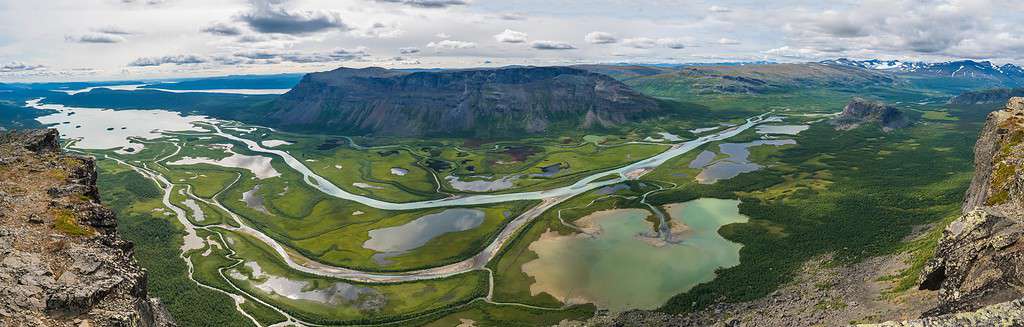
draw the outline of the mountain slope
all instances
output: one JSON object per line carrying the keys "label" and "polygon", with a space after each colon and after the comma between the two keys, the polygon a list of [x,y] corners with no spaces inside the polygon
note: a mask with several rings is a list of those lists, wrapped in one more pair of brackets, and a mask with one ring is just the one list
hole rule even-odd
{"label": "mountain slope", "polygon": [[891,85],[898,82],[889,74],[861,68],[817,63],[801,63],[797,64],[761,64],[669,67],[635,66],[610,66],[594,65],[578,66],[587,70],[609,74],[622,80],[627,84],[647,94],[677,98],[706,94],[757,94],[780,93],[799,89],[822,88],[843,88],[854,89],[877,85]]}
{"label": "mountain slope", "polygon": [[965,92],[957,96],[950,99],[949,103],[959,105],[984,104],[1005,103],[1011,98],[1024,96],[1024,88],[1015,88],[1011,89],[1003,88],[986,90]]}
{"label": "mountain slope", "polygon": [[944,83],[961,83],[963,88],[994,87],[1012,87],[1024,85],[1024,68],[1011,64],[997,65],[988,61],[982,61],[964,60],[934,63],[920,62],[907,62],[895,60],[885,61],[875,59],[869,60],[854,60],[842,58],[838,59],[822,61],[823,64],[835,66],[853,67],[889,73],[902,77],[931,80],[942,79]]}
{"label": "mountain slope", "polygon": [[561,128],[591,128],[610,127],[659,114],[662,110],[656,101],[607,76],[569,67],[511,67],[507,68],[408,72],[376,68],[355,69],[341,68],[327,72],[307,74],[297,86],[273,102],[266,124],[300,130],[352,134],[370,134],[382,136],[509,136],[521,133],[538,133]]}

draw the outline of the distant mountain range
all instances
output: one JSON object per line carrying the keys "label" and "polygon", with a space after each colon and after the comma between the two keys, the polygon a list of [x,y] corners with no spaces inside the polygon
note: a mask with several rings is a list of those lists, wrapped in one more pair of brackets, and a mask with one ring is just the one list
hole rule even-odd
{"label": "distant mountain range", "polygon": [[988,61],[982,61],[964,60],[934,63],[890,60],[856,60],[841,58],[837,59],[822,61],[823,64],[854,67],[876,70],[902,75],[933,77],[941,77],[961,79],[983,79],[1002,82],[1008,85],[1019,85],[1024,84],[1024,68],[1013,64],[997,65]]}
{"label": "distant mountain range", "polygon": [[369,134],[381,136],[469,136],[492,137],[542,133],[548,130],[610,128],[624,123],[657,115],[663,110],[657,101],[608,76],[570,67],[507,67],[499,68],[446,70],[440,71],[412,71],[371,68],[358,69],[342,68],[326,72],[308,74],[293,89],[276,100],[271,106],[265,124],[286,128],[345,134]]}

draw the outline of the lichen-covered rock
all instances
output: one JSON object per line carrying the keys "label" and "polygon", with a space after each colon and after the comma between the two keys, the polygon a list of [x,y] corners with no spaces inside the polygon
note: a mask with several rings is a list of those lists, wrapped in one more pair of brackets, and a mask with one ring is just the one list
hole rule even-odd
{"label": "lichen-covered rock", "polygon": [[132,257],[132,244],[116,235],[116,218],[111,210],[100,204],[97,191],[95,166],[91,158],[62,154],[55,130],[0,133],[0,158],[5,158],[0,164],[0,235],[0,326],[175,326],[158,300],[149,298],[146,289],[146,274]]}
{"label": "lichen-covered rock", "polygon": [[935,317],[930,317],[912,320],[895,322],[889,322],[873,325],[863,325],[867,326],[894,327],[968,327],[976,326],[978,327],[1001,326],[1020,326],[1024,325],[1024,299],[1019,299],[985,307],[976,311],[964,312]]}
{"label": "lichen-covered rock", "polygon": [[938,290],[940,306],[927,312],[926,315],[932,315],[975,310],[988,305],[1004,302],[1024,297],[1024,223],[1018,219],[990,213],[981,208],[966,214],[953,222],[945,229],[934,258],[927,263],[920,278],[922,289]]}

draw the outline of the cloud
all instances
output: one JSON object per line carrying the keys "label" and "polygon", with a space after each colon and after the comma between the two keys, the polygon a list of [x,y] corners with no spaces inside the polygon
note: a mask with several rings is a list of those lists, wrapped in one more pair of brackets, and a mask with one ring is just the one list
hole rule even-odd
{"label": "cloud", "polygon": [[1010,43],[989,42],[993,36],[1002,33],[1019,34],[1024,33],[1024,28],[993,8],[1004,8],[1004,12],[1022,9],[1020,3],[1000,0],[865,0],[852,6],[818,11],[809,11],[786,18],[785,27],[787,45],[794,49],[806,49],[823,52],[835,52],[845,54],[885,54],[891,56],[908,56],[917,57],[921,55],[960,58],[1021,58],[1019,49]]}
{"label": "cloud", "polygon": [[685,43],[681,40],[669,38],[662,38],[656,39],[644,37],[640,37],[636,38],[628,38],[623,40],[621,44],[631,47],[641,49],[649,49],[657,47],[664,47],[672,49],[681,49],[685,48]]}
{"label": "cloud", "polygon": [[778,57],[797,59],[819,59],[824,57],[824,53],[821,52],[814,49],[804,48],[793,48],[789,46],[784,46],[764,51],[765,54]]}
{"label": "cloud", "polygon": [[219,22],[211,25],[202,29],[203,32],[209,33],[214,35],[227,36],[237,36],[242,34],[243,32],[241,28],[237,26],[221,22]]}
{"label": "cloud", "polygon": [[42,65],[34,65],[26,64],[22,62],[10,62],[6,63],[0,64],[0,73],[4,73],[19,72],[39,70],[46,68]]}
{"label": "cloud", "polygon": [[653,48],[657,46],[657,41],[653,39],[644,37],[637,38],[628,38],[623,40],[622,43],[627,46],[635,48],[646,49]]}
{"label": "cloud", "polygon": [[736,40],[728,38],[720,38],[717,42],[718,44],[725,45],[736,45],[740,44],[740,42]]}
{"label": "cloud", "polygon": [[253,50],[251,51],[247,51],[237,52],[233,54],[233,56],[247,59],[258,60],[266,60],[279,58],[281,55],[281,53],[275,51],[263,50]]}
{"label": "cloud", "polygon": [[470,4],[464,0],[376,0],[377,2],[386,3],[393,3],[405,5],[414,7],[423,8],[444,8],[454,6],[462,6]]}
{"label": "cloud", "polygon": [[527,41],[528,34],[512,30],[506,28],[503,32],[493,36],[496,41],[504,43],[523,43]]}
{"label": "cloud", "polygon": [[438,32],[440,33],[436,33],[434,36],[438,38],[445,39],[451,38],[451,35],[443,32]]}
{"label": "cloud", "polygon": [[279,41],[283,41],[285,42],[294,40],[295,38],[289,35],[281,34],[248,34],[240,36],[236,40],[237,42],[244,43],[262,43]]}
{"label": "cloud", "polygon": [[463,41],[451,40],[443,40],[435,42],[431,42],[427,44],[427,48],[440,49],[467,49],[476,47],[476,43]]}
{"label": "cloud", "polygon": [[656,42],[660,45],[670,49],[684,49],[686,46],[684,41],[679,39],[669,38],[659,38]]}
{"label": "cloud", "polygon": [[593,44],[610,44],[618,42],[617,38],[612,35],[613,34],[598,31],[594,31],[587,34],[584,38],[586,42]]}
{"label": "cloud", "polygon": [[118,27],[110,26],[106,26],[108,27],[103,27],[94,29],[95,32],[104,34],[119,35],[134,35],[135,33],[122,29]]}
{"label": "cloud", "polygon": [[727,7],[715,5],[713,5],[708,8],[708,11],[716,13],[725,13],[733,11],[731,10],[733,9]]}
{"label": "cloud", "polygon": [[121,0],[122,3],[127,4],[135,4],[154,5],[159,5],[164,3],[168,1],[165,0]]}
{"label": "cloud", "polygon": [[399,53],[404,55],[420,53],[422,51],[418,48],[416,47],[404,47],[399,49]]}
{"label": "cloud", "polygon": [[522,13],[502,13],[498,15],[499,19],[503,20],[518,21],[525,20],[528,18]]}
{"label": "cloud", "polygon": [[567,43],[555,41],[539,40],[531,43],[531,47],[535,49],[542,50],[566,50],[577,49],[572,45]]}
{"label": "cloud", "polygon": [[367,27],[353,30],[351,34],[358,37],[375,38],[394,38],[399,36],[405,32],[393,24],[386,24],[377,22]]}
{"label": "cloud", "polygon": [[260,0],[253,2],[253,8],[249,11],[241,14],[236,18],[245,23],[254,30],[261,33],[271,33],[299,35],[334,30],[347,31],[351,29],[348,25],[343,22],[338,12],[321,10],[312,11],[308,10],[302,11],[295,11],[287,9],[282,6],[285,1],[277,0]]}
{"label": "cloud", "polygon": [[326,52],[281,51],[261,49],[261,50],[238,51],[227,55],[218,55],[206,57],[194,55],[181,55],[157,57],[148,57],[140,58],[128,64],[128,66],[139,67],[147,67],[158,66],[166,64],[181,65],[202,64],[207,63],[225,65],[260,65],[286,63],[324,63],[363,60],[370,56],[365,47],[359,47],[352,49],[337,48]]}
{"label": "cloud", "polygon": [[88,43],[103,43],[107,44],[114,43],[118,43],[126,41],[124,37],[117,35],[97,33],[87,33],[89,34],[77,35],[66,35],[65,40],[69,42]]}
{"label": "cloud", "polygon": [[156,57],[145,57],[136,59],[127,65],[129,66],[140,67],[157,66],[166,64],[183,65],[206,63],[208,59],[195,55],[168,55],[170,56]]}
{"label": "cloud", "polygon": [[285,54],[280,57],[284,61],[298,63],[318,63],[362,60],[369,56],[365,48],[359,48],[351,50],[339,48],[327,53],[311,53],[305,54],[299,53]]}
{"label": "cloud", "polygon": [[845,38],[865,36],[869,34],[867,26],[861,24],[867,23],[860,19],[855,19],[853,16],[839,13],[835,11],[825,11],[819,15],[813,24],[816,29],[822,32],[833,36]]}

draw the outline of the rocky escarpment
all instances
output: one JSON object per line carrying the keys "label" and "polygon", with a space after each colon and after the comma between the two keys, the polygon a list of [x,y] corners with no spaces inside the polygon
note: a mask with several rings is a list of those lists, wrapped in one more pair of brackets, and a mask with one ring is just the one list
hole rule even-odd
{"label": "rocky escarpment", "polygon": [[839,129],[852,129],[866,123],[879,125],[883,130],[888,131],[910,125],[910,119],[899,110],[893,107],[880,102],[871,101],[860,98],[854,98],[845,106],[841,114],[831,122]]}
{"label": "rocky escarpment", "polygon": [[1007,88],[1000,88],[987,90],[966,92],[950,99],[948,103],[958,105],[987,104],[999,104],[1006,103],[1010,98],[1024,96],[1024,88],[1015,88],[1011,89]]}
{"label": "rocky escarpment", "polygon": [[0,326],[174,326],[173,322],[159,301],[148,297],[145,271],[140,268],[132,256],[133,245],[116,234],[116,218],[112,211],[100,204],[95,183],[97,177],[93,159],[61,153],[56,130],[34,130],[19,132],[0,133]]}
{"label": "rocky escarpment", "polygon": [[386,136],[510,136],[526,133],[538,133],[559,128],[588,128],[611,127],[630,121],[655,115],[662,111],[656,101],[607,76],[569,67],[509,67],[494,69],[478,69],[410,72],[377,68],[354,69],[342,68],[327,72],[309,74],[295,87],[272,104],[266,123],[270,125],[308,131]]}
{"label": "rocky escarpment", "polygon": [[[933,259],[928,262],[921,276],[921,289],[938,290],[940,305],[925,314],[929,316],[977,310],[994,304],[1003,303],[1024,297],[1024,98],[1011,98],[1005,109],[990,114],[975,148],[975,174],[965,199],[964,214],[945,229]],[[1017,322],[1024,325],[1024,318],[1017,315]]]}

